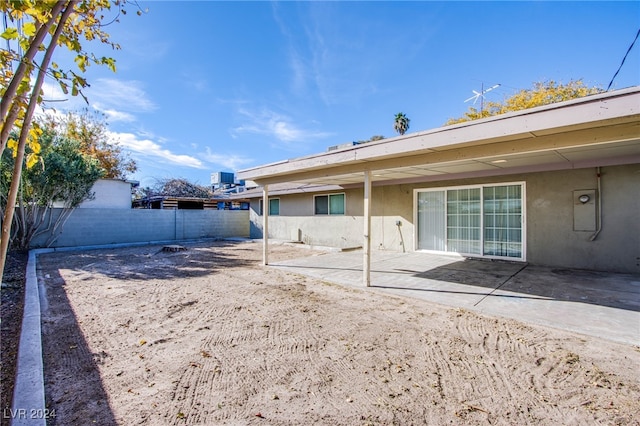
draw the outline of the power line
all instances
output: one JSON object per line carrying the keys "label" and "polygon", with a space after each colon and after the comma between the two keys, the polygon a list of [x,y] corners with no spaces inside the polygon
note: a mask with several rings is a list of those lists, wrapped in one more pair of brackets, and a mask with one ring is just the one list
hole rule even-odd
{"label": "power line", "polygon": [[634,40],[629,47],[618,69],[615,73],[610,82],[606,90],[608,92],[610,88],[613,83],[614,80],[620,71],[629,53],[640,35],[640,29],[638,29],[638,31],[636,35]]}

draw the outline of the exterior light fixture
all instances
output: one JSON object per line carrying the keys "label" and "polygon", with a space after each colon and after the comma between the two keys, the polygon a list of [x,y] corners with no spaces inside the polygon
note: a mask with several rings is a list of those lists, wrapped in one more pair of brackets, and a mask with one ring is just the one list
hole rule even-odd
{"label": "exterior light fixture", "polygon": [[586,194],[579,196],[579,201],[584,204],[590,201],[590,196]]}

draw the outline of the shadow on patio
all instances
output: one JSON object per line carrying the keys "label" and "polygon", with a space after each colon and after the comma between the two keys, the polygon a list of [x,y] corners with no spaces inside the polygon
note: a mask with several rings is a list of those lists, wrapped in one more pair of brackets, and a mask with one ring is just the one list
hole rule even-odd
{"label": "shadow on patio", "polygon": [[[463,258],[425,253],[404,253],[372,252],[371,287],[378,290],[458,308],[464,308],[488,314],[502,316],[627,342],[638,343],[640,335],[640,277],[632,274],[617,274],[591,271],[547,268],[519,262]],[[363,288],[362,252],[332,253],[299,259],[293,259],[271,265],[334,283]]]}
{"label": "shadow on patio", "polygon": [[[629,274],[615,274],[595,271],[547,268],[519,263],[500,261],[491,261],[468,258],[420,272],[414,271],[400,271],[404,272],[414,272],[413,278],[431,280],[484,288],[493,290],[488,293],[481,291],[468,293],[490,297],[547,299],[585,303],[640,312],[640,277],[635,277]],[[429,291],[442,291],[442,290],[423,288],[394,287],[400,289],[407,289]],[[372,284],[373,287],[394,288],[387,285]]]}

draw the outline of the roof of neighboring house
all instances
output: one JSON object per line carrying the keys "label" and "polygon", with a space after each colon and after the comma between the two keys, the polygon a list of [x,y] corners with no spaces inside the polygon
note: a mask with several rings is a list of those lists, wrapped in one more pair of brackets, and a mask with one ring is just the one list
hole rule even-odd
{"label": "roof of neighboring house", "polygon": [[214,197],[209,198],[195,197],[180,196],[162,195],[156,195],[154,196],[146,197],[139,200],[144,201],[153,201],[172,200],[187,201],[191,201],[200,202],[217,201],[218,199]]}
{"label": "roof of neighboring house", "polygon": [[633,87],[553,104],[372,142],[242,170],[237,173],[238,179],[269,186],[270,195],[274,185],[286,182],[311,185],[338,185],[343,188],[362,185],[365,171],[371,171],[373,184],[409,183],[469,177],[624,164],[640,163],[640,87]]}
{"label": "roof of neighboring house", "polygon": [[[269,196],[272,197],[280,195],[299,193],[311,193],[335,191],[339,191],[345,189],[341,186],[337,185],[319,185],[300,183],[291,183],[288,182],[284,183],[274,184],[269,186]],[[255,187],[251,188],[248,188],[239,193],[229,195],[231,200],[259,198],[263,196],[263,189],[260,187]]]}
{"label": "roof of neighboring house", "polygon": [[219,196],[215,195],[209,198],[193,197],[182,196],[160,195],[146,197],[136,200],[136,202],[152,202],[168,200],[182,201],[197,202],[214,202],[237,201],[245,200],[248,197],[242,196],[243,192],[238,196],[231,198],[227,196]]}

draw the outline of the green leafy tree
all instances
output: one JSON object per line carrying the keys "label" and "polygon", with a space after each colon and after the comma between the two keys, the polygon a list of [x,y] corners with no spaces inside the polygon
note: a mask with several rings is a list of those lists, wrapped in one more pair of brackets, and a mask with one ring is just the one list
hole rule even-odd
{"label": "green leafy tree", "polygon": [[404,113],[400,112],[401,113],[396,114],[394,124],[394,130],[401,135],[404,135],[409,128],[409,124],[410,120]]}
{"label": "green leafy tree", "polygon": [[[46,245],[50,245],[57,237],[68,217],[79,204],[93,196],[91,190],[94,184],[103,174],[98,160],[81,152],[81,142],[56,134],[47,128],[40,137],[40,164],[25,170],[22,175],[10,241],[12,247],[19,249],[28,249],[33,238],[44,233],[51,233]],[[3,211],[7,208],[9,188],[4,177],[10,175],[15,160],[10,149],[6,149],[0,164],[0,174],[3,178],[0,188],[0,207]],[[54,215],[52,209],[55,203],[62,206],[61,210]]]}
{"label": "green leafy tree", "polygon": [[[58,81],[65,94],[71,89],[71,95],[78,95],[88,83],[81,75],[91,63],[105,65],[115,71],[115,60],[108,57],[98,57],[86,51],[82,43],[96,41],[120,48],[117,44],[111,42],[108,34],[104,31],[105,15],[113,7],[117,9],[116,16],[125,13],[125,0],[23,0],[0,2],[0,7],[7,26],[0,36],[9,43],[16,42],[17,48],[0,49],[0,153],[8,147],[13,151],[14,163],[0,234],[0,281],[3,272],[23,166],[32,167],[37,163],[40,152],[39,140],[43,130],[31,124],[36,106],[42,102],[42,86],[46,75]],[[65,71],[51,59],[57,46],[63,46],[75,54],[74,62],[79,70]],[[18,137],[10,140],[9,135],[17,127]],[[27,144],[30,148],[27,154]]]}
{"label": "green leafy tree", "polygon": [[57,119],[53,116],[48,116],[40,126],[48,128],[70,139],[78,141],[80,145],[80,152],[96,159],[103,171],[103,178],[112,179],[126,179],[127,175],[137,170],[137,164],[125,153],[120,145],[116,142],[109,140],[107,123],[103,114],[90,112],[87,108],[79,113],[71,112],[61,119]]}
{"label": "green leafy tree", "polygon": [[603,89],[598,87],[587,87],[582,80],[572,81],[566,84],[558,83],[554,81],[542,82],[536,82],[531,89],[524,89],[519,91],[502,102],[485,102],[481,110],[471,107],[462,117],[449,119],[444,125],[449,125],[493,116],[510,112],[522,110],[578,98],[603,92]]}

